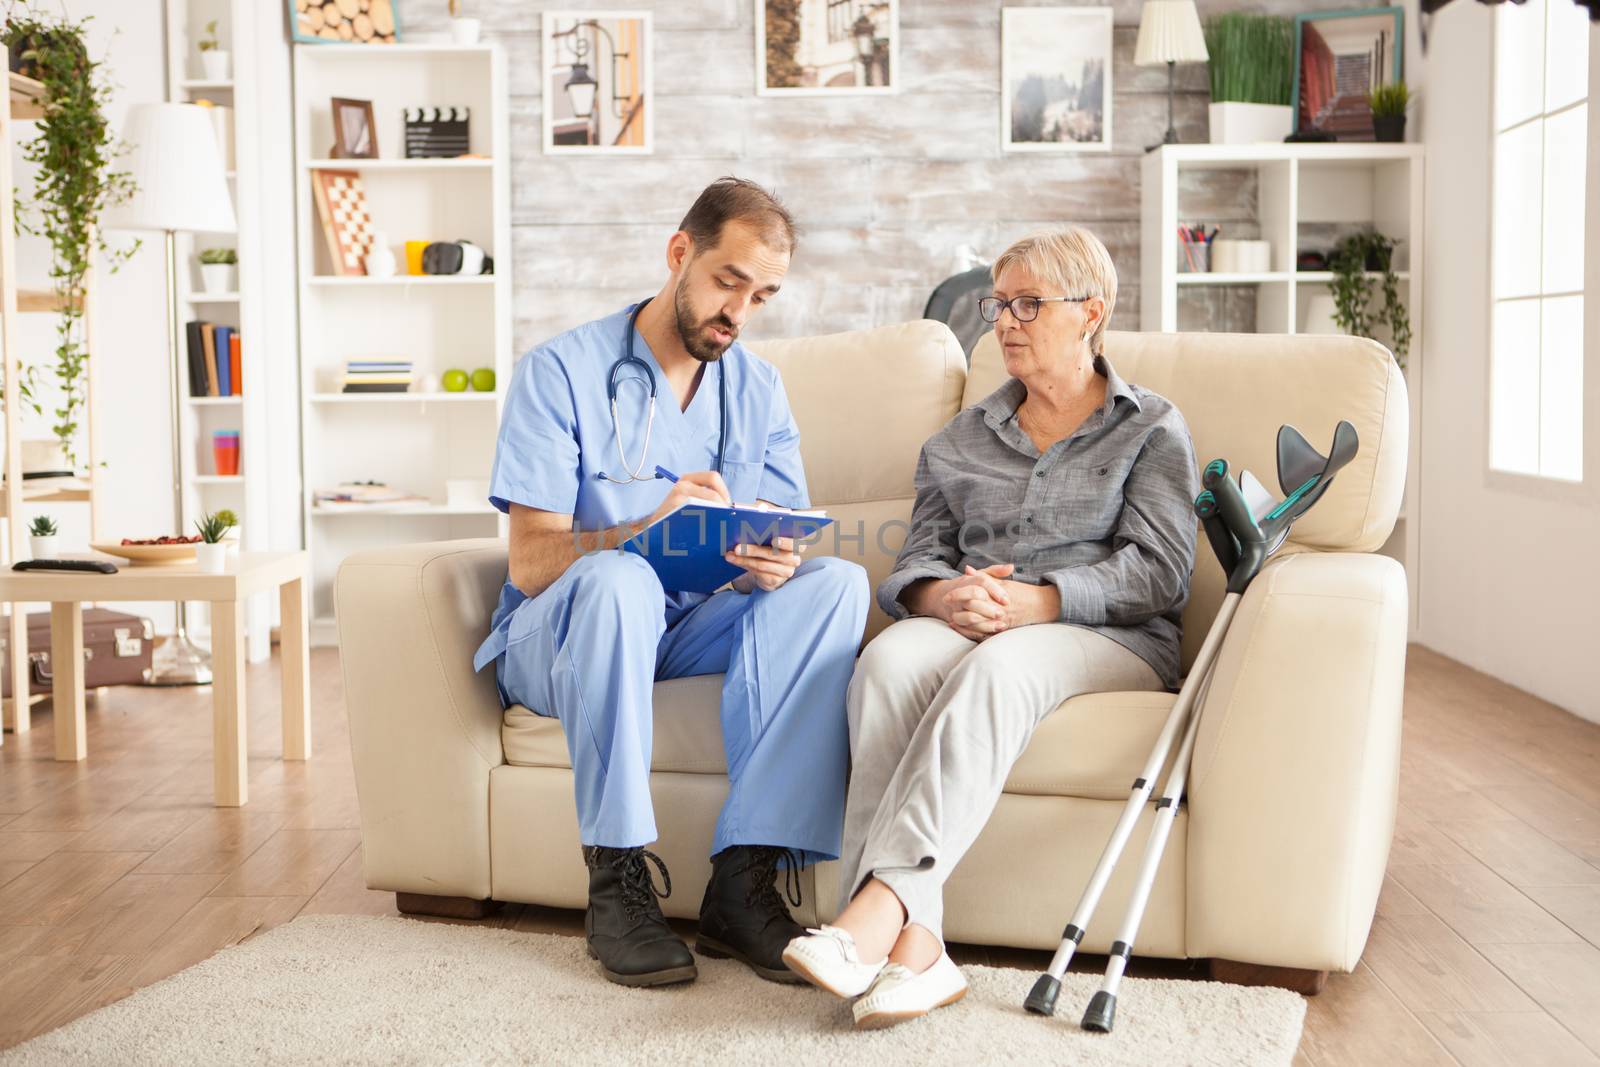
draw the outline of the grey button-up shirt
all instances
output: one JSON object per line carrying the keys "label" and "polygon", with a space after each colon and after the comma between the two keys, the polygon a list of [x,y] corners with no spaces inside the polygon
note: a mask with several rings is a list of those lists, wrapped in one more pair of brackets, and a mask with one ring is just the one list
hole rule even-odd
{"label": "grey button-up shirt", "polygon": [[1188,426],[1174,405],[1159,395],[1123,381],[1103,356],[1095,358],[1095,370],[1107,379],[1106,402],[1072,434],[1041,453],[1019,424],[1015,411],[1027,395],[1023,382],[1012,378],[980,403],[961,412],[923,446],[915,478],[916,496],[909,534],[891,574],[876,591],[879,605],[894,619],[910,615],[899,595],[916,580],[958,578],[966,565],[1015,564],[1014,579],[1035,584],[1052,582],[1061,594],[1061,622],[1090,628],[1125,646],[1149,663],[1169,688],[1180,681],[1181,614],[1188,597],[1197,534],[1192,502],[1198,490],[1197,467]]}

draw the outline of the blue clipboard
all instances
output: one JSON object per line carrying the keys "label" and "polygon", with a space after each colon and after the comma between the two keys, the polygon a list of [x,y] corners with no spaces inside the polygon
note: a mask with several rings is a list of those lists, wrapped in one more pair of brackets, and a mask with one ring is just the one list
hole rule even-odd
{"label": "blue clipboard", "polygon": [[737,543],[768,544],[776,536],[805,541],[837,520],[820,515],[734,505],[730,506],[688,502],[621,544],[620,549],[641,556],[654,569],[666,591],[711,593],[746,572],[725,560],[722,556]]}

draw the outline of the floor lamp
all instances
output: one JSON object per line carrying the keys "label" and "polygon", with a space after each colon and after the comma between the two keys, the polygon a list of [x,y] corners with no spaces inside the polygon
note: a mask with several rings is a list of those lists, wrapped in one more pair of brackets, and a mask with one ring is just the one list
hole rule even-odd
{"label": "floor lamp", "polygon": [[[171,427],[174,536],[185,534],[181,456],[182,370],[186,364],[180,357],[183,335],[180,319],[176,236],[179,232],[234,233],[238,227],[212,121],[204,108],[189,104],[147,103],[132,106],[123,135],[132,148],[127,167],[137,190],[129,200],[107,214],[105,229],[151,231],[165,235],[167,342]],[[209,653],[190,642],[186,626],[186,603],[176,602],[175,634],[154,649],[150,685],[204,685],[212,681]]]}

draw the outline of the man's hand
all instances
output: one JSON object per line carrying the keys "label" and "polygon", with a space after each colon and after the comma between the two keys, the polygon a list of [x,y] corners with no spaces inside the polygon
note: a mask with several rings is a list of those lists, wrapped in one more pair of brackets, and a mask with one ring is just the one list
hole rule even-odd
{"label": "man's hand", "polygon": [[751,593],[757,588],[770,592],[782,586],[795,572],[802,562],[801,555],[806,547],[791,538],[777,537],[767,546],[752,544],[737,545],[724,555],[727,561],[744,569],[746,573],[732,583],[734,588],[742,593]]}
{"label": "man's hand", "polygon": [[644,522],[645,527],[652,524],[676,509],[682,504],[692,500],[704,500],[721,504],[731,504],[731,495],[720,474],[715,471],[700,471],[685,474],[680,477],[655,511]]}
{"label": "man's hand", "polygon": [[933,605],[936,615],[963,636],[979,642],[1009,627],[1010,587],[1016,583],[1002,581],[1014,571],[1013,564],[995,564],[980,570],[967,566],[962,577],[945,581]]}

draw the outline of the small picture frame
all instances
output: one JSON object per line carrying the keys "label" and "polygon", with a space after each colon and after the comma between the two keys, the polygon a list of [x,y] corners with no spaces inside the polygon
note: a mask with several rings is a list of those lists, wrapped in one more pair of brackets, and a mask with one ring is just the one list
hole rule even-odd
{"label": "small picture frame", "polygon": [[899,73],[899,0],[754,0],[757,94],[764,96],[805,96],[870,95],[898,92]]}
{"label": "small picture frame", "polygon": [[334,133],[334,143],[329,157],[343,159],[374,159],[378,157],[372,101],[333,97],[331,101],[332,122]]}
{"label": "small picture frame", "polygon": [[1113,9],[1109,7],[1006,7],[1002,9],[1001,77],[1002,85],[1001,135],[1003,152],[1080,152],[1109,151],[1112,144],[1112,89]]}
{"label": "small picture frame", "polygon": [[291,37],[296,42],[324,44],[395,44],[401,39],[399,0],[286,0]]}
{"label": "small picture frame", "polygon": [[1304,13],[1295,16],[1295,67],[1293,80],[1294,130],[1301,133],[1320,131],[1339,141],[1374,141],[1375,133],[1368,94],[1374,89],[1403,80],[1405,11],[1399,5],[1371,8]]}
{"label": "small picture frame", "polygon": [[546,11],[542,13],[543,149],[546,154],[650,154],[653,150],[653,40],[651,12],[635,11]]}

